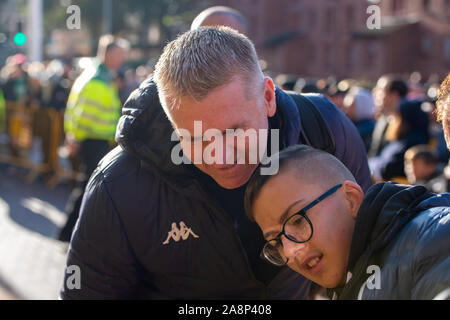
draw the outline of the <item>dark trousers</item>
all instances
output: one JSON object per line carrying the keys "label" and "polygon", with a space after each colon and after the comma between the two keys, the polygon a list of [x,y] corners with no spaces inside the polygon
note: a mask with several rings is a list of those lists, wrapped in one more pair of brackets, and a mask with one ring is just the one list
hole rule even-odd
{"label": "dark trousers", "polygon": [[77,187],[72,192],[66,206],[66,213],[69,215],[65,225],[61,230],[58,239],[61,241],[69,242],[71,238],[72,232],[78,218],[84,192],[89,179],[96,167],[98,163],[110,150],[110,144],[105,140],[99,140],[87,139],[81,143],[79,154],[81,162],[80,167],[86,178],[81,182],[79,182]]}

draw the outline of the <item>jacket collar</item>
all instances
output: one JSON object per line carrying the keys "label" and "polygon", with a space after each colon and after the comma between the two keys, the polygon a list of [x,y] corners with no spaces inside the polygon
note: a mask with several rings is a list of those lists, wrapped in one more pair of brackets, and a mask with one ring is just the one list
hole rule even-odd
{"label": "jacket collar", "polygon": [[411,186],[403,185],[392,182],[377,183],[369,189],[359,209],[355,224],[347,268],[353,275],[350,281],[343,286],[329,290],[330,296],[334,291],[339,296],[343,295],[345,299],[350,297],[346,294],[353,293],[355,288],[359,288],[362,276],[366,271],[367,264],[373,255],[385,248],[397,235],[402,228],[419,212],[434,205],[427,200],[435,195],[422,186]]}
{"label": "jacket collar", "polygon": [[280,129],[280,150],[281,150],[288,146],[298,144],[300,134],[301,130],[301,124],[299,111],[294,100],[285,92],[277,87],[275,88],[277,111],[273,117],[269,119],[272,128]]}

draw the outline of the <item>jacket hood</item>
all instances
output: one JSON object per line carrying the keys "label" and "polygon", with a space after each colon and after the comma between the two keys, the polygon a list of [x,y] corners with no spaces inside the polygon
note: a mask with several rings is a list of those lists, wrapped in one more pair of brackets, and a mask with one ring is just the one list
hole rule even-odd
{"label": "jacket hood", "polygon": [[157,88],[152,78],[148,78],[134,91],[131,94],[125,103],[122,110],[122,115],[119,120],[116,132],[116,141],[124,150],[138,158],[145,167],[157,168],[161,176],[176,179],[178,183],[188,180],[193,177],[193,172],[186,166],[175,165],[171,159],[172,150],[180,141],[171,141],[171,137],[174,130],[163,109],[159,101]]}
{"label": "jacket hood", "polygon": [[422,132],[428,134],[429,120],[427,113],[422,110],[422,106],[423,102],[422,100],[407,100],[400,104],[399,109],[400,114],[403,121],[405,121],[409,128],[409,132]]}
{"label": "jacket hood", "polygon": [[377,183],[369,189],[359,209],[355,225],[347,269],[352,275],[350,281],[344,285],[328,290],[329,297],[336,293],[340,299],[354,299],[353,294],[358,292],[361,285],[361,281],[366,273],[366,267],[374,256],[388,246],[398,234],[403,227],[416,216],[416,214],[429,208],[439,206],[448,206],[450,203],[448,197],[442,197],[430,192],[423,186],[413,186],[403,185],[392,182]]}
{"label": "jacket hood", "polygon": [[415,214],[428,208],[437,205],[437,198],[432,201],[424,201],[436,195],[427,190],[424,186],[413,186],[403,185],[392,182],[378,183],[369,189],[362,203],[357,215],[348,264],[348,270],[352,270],[356,262],[369,246],[372,252],[378,251],[384,248],[411,219],[414,218]]}

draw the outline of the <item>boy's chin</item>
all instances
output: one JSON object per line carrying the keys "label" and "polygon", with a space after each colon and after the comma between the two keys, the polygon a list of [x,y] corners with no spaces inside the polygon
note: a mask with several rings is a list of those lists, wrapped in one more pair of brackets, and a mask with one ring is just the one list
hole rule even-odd
{"label": "boy's chin", "polygon": [[346,284],[346,277],[344,274],[342,277],[336,276],[336,272],[335,274],[330,276],[324,275],[321,277],[309,277],[305,275],[305,277],[323,287],[328,289],[332,289]]}
{"label": "boy's chin", "polygon": [[326,287],[324,288],[332,289],[337,287],[342,286],[346,284],[346,276],[344,275],[345,276],[325,280],[321,286]]}

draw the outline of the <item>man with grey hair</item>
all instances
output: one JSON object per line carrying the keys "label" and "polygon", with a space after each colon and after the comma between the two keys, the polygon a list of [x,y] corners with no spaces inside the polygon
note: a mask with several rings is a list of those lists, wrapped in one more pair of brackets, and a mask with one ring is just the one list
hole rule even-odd
{"label": "man with grey hair", "polygon": [[[275,87],[272,80],[262,74],[253,44],[247,37],[230,28],[201,27],[183,34],[167,45],[157,64],[154,78],[144,81],[125,103],[115,138],[120,145],[105,157],[87,186],[79,221],[73,236],[67,264],[80,266],[81,290],[71,290],[67,285],[68,274],[60,297],[66,299],[117,299],[140,298],[201,299],[246,299],[269,298],[302,299],[307,297],[311,283],[287,269],[272,266],[258,257],[264,239],[257,225],[245,218],[244,193],[247,182],[266,152],[270,154],[288,146],[312,141],[323,132],[329,133],[332,141],[332,151],[350,170],[365,190],[370,186],[370,177],[363,144],[354,126],[329,100],[320,95],[302,97],[321,118],[321,126],[312,132],[305,132],[299,107],[290,95]],[[246,136],[247,132],[257,132],[255,141]],[[255,152],[257,161],[251,161]]]}

